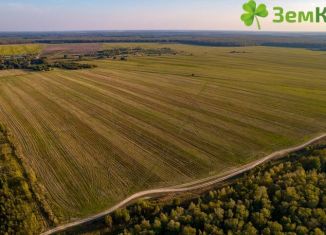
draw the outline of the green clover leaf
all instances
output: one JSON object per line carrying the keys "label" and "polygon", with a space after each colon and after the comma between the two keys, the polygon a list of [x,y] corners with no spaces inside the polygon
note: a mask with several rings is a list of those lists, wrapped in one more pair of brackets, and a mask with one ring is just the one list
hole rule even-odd
{"label": "green clover leaf", "polygon": [[265,4],[260,4],[257,8],[257,5],[255,1],[253,0],[249,0],[248,2],[243,5],[243,8],[246,13],[245,13],[241,15],[241,19],[244,23],[247,26],[251,26],[256,18],[257,25],[259,30],[261,30],[260,22],[259,21],[258,17],[266,17],[268,16],[268,12],[267,8]]}

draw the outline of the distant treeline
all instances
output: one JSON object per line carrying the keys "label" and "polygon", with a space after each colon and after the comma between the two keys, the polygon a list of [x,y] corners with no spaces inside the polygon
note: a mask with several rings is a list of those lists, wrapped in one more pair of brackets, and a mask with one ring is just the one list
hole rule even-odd
{"label": "distant treeline", "polygon": [[9,56],[11,57],[0,58],[0,70],[15,69],[23,69],[37,71],[48,71],[52,69],[53,68],[58,68],[70,70],[87,69],[96,67],[95,65],[87,64],[83,64],[70,61],[61,61],[57,62],[49,63],[46,58],[38,58],[30,56]]}
{"label": "distant treeline", "polygon": [[44,43],[48,44],[73,43],[113,43],[128,42],[149,43],[153,42],[162,43],[176,43],[196,45],[213,46],[273,46],[290,47],[314,49],[315,48],[326,48],[326,34],[322,33],[284,33],[270,32],[262,33],[238,32],[216,31],[126,31],[122,32],[112,31],[95,31],[91,32],[41,32],[35,33],[31,32],[19,33],[0,33],[0,44],[29,43]]}
{"label": "distant treeline", "polygon": [[[109,39],[103,39],[99,40],[95,39],[85,39],[83,40],[75,39],[73,40],[39,40],[33,41],[34,43],[51,44],[62,44],[73,43],[71,44],[80,43],[162,43],[169,44],[176,43],[183,44],[196,45],[211,46],[230,47],[241,46],[245,46],[245,44],[244,43],[236,42],[219,41],[213,42],[215,41],[187,40],[176,40],[178,39],[173,40],[155,39],[157,40],[149,39],[116,39],[115,40]],[[252,45],[258,45],[256,44],[249,44]]]}
{"label": "distant treeline", "polygon": [[209,40],[203,39],[191,40],[183,39],[185,40],[177,39],[155,39],[157,40],[149,39],[114,39],[116,40],[108,39],[103,39],[99,40],[95,39],[83,40],[76,39],[72,40],[39,40],[33,41],[33,43],[52,44],[67,44],[72,43],[70,44],[79,43],[156,43],[171,44],[173,43],[191,45],[207,46],[220,47],[233,47],[256,46],[284,47],[294,48],[315,49],[326,49],[326,43],[320,43],[298,42],[271,42],[267,41],[267,42],[262,41],[262,42],[251,40],[247,40],[243,41],[239,39],[237,40],[231,40],[227,41],[219,40]]}
{"label": "distant treeline", "polygon": [[133,56],[144,56],[142,55],[151,56],[171,55],[175,55],[179,53],[178,52],[169,48],[166,47],[162,48],[151,48],[133,47],[135,48],[127,47],[119,47],[115,48],[112,48],[99,51],[95,54],[98,59],[105,58],[111,58],[115,59],[119,56],[123,61],[123,59],[127,59],[125,58],[130,55]]}

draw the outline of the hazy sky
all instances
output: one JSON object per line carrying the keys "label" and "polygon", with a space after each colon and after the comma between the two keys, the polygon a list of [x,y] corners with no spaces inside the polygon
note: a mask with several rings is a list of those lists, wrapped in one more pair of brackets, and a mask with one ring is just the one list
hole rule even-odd
{"label": "hazy sky", "polygon": [[[247,0],[0,0],[0,31],[49,31],[72,30],[120,30],[155,29],[214,30],[255,30],[255,27],[248,28],[244,26],[240,20],[240,16],[242,12],[242,5]],[[317,6],[326,7],[326,0],[257,0],[258,3],[265,3],[270,8],[279,5],[290,10],[294,9],[299,10],[312,10]],[[263,30],[292,31],[326,31],[326,23],[315,24],[273,24],[271,16],[266,19],[261,20]]]}

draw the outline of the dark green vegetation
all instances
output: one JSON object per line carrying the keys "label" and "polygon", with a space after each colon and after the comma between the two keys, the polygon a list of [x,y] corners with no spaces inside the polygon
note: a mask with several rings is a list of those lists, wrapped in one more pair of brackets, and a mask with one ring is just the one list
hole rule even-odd
{"label": "dark green vegetation", "polygon": [[50,67],[45,60],[46,59],[37,59],[33,56],[9,56],[11,57],[1,58],[0,56],[0,70],[15,69],[24,69],[38,71],[49,71]]}
{"label": "dark green vegetation", "polygon": [[143,55],[149,56],[153,56],[172,55],[176,55],[178,51],[175,51],[170,48],[165,47],[163,48],[144,48],[137,46],[139,47],[125,47],[111,48],[100,51],[97,52],[96,57],[100,59],[107,58],[115,58],[120,57],[121,59],[126,57],[130,55],[135,56],[145,56]]}
{"label": "dark green vegetation", "polygon": [[[322,235],[326,229],[326,145],[321,144],[291,155],[285,159],[275,162],[271,162],[252,171],[238,179],[228,186],[211,191],[197,198],[184,201],[175,198],[172,203],[161,203],[153,201],[141,201],[125,209],[121,209],[105,218],[105,225],[97,231],[106,232],[112,234],[182,234],[186,235],[207,234],[244,234],[248,235],[261,234],[268,235],[275,234]],[[90,232],[96,232],[91,229],[86,229]]]}
{"label": "dark green vegetation", "polygon": [[218,31],[92,31],[86,32],[22,32],[0,33],[0,44],[27,43],[45,43],[49,44],[68,43],[116,43],[125,42],[129,43],[133,42],[150,43],[179,43],[193,45],[218,46],[233,46],[272,46],[289,47],[325,50],[326,46],[326,33],[279,33],[275,32],[271,33],[240,32]]}
{"label": "dark green vegetation", "polygon": [[87,69],[94,68],[97,66],[90,64],[82,64],[70,61],[69,62],[59,61],[60,62],[55,62],[55,63],[50,65],[50,67],[64,69],[68,70],[72,70]]}
{"label": "dark green vegetation", "polygon": [[[37,71],[49,71],[54,68],[57,68],[69,70],[74,70],[95,68],[97,66],[93,64],[84,64],[80,63],[81,60],[100,59],[108,58],[113,59],[127,60],[129,56],[153,56],[176,55],[177,52],[169,48],[152,48],[130,47],[124,47],[110,48],[89,53],[86,46],[83,51],[78,45],[70,46],[60,46],[48,47],[43,44],[43,54],[49,54],[49,59],[46,55],[41,57],[34,54],[29,54],[15,55],[16,52],[25,50],[27,54],[29,47],[24,47],[20,45],[9,45],[0,47],[0,70],[19,69]],[[67,49],[69,51],[58,59],[56,52],[60,54],[61,50]],[[71,52],[76,52],[79,48],[78,54]],[[8,53],[13,53],[12,55],[8,55]]]}
{"label": "dark green vegetation", "polygon": [[30,56],[26,55],[28,56],[13,56],[2,58],[0,56],[0,70],[13,69],[21,69],[37,71],[49,71],[53,68],[58,68],[70,70],[86,69],[93,68],[96,66],[94,65],[86,64],[82,64],[71,61],[57,61],[53,63],[49,63],[46,58],[38,58],[34,56]]}
{"label": "dark green vegetation", "polygon": [[33,234],[38,232],[42,229],[43,223],[42,225],[43,220],[40,216],[39,210],[34,200],[32,187],[31,189],[29,178],[34,177],[30,175],[28,177],[22,167],[16,154],[14,145],[9,140],[7,131],[0,125],[0,234]]}
{"label": "dark green vegetation", "polygon": [[44,187],[39,183],[35,174],[28,164],[25,163],[22,157],[21,152],[17,147],[17,144],[12,136],[4,126],[0,124],[0,234],[37,234],[50,226],[55,226],[58,221],[56,217],[52,211],[48,201]]}

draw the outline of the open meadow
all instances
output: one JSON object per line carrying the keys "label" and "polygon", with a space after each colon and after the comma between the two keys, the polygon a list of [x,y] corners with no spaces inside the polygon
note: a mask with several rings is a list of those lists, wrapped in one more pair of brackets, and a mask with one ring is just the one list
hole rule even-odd
{"label": "open meadow", "polygon": [[230,169],[264,156],[276,150],[297,144],[326,131],[326,52],[297,49],[262,47],[222,48],[166,44],[105,44],[103,48],[126,47],[168,47],[181,53],[174,55],[150,56],[129,56],[127,61],[105,59],[86,61],[98,67],[94,69],[71,71],[57,69],[47,72],[6,73],[0,76],[0,123],[4,123],[16,138],[26,163],[35,171],[39,181],[45,186],[53,210],[64,220],[68,220],[89,215],[107,208],[131,194],[141,190],[184,183],[222,173]]}

